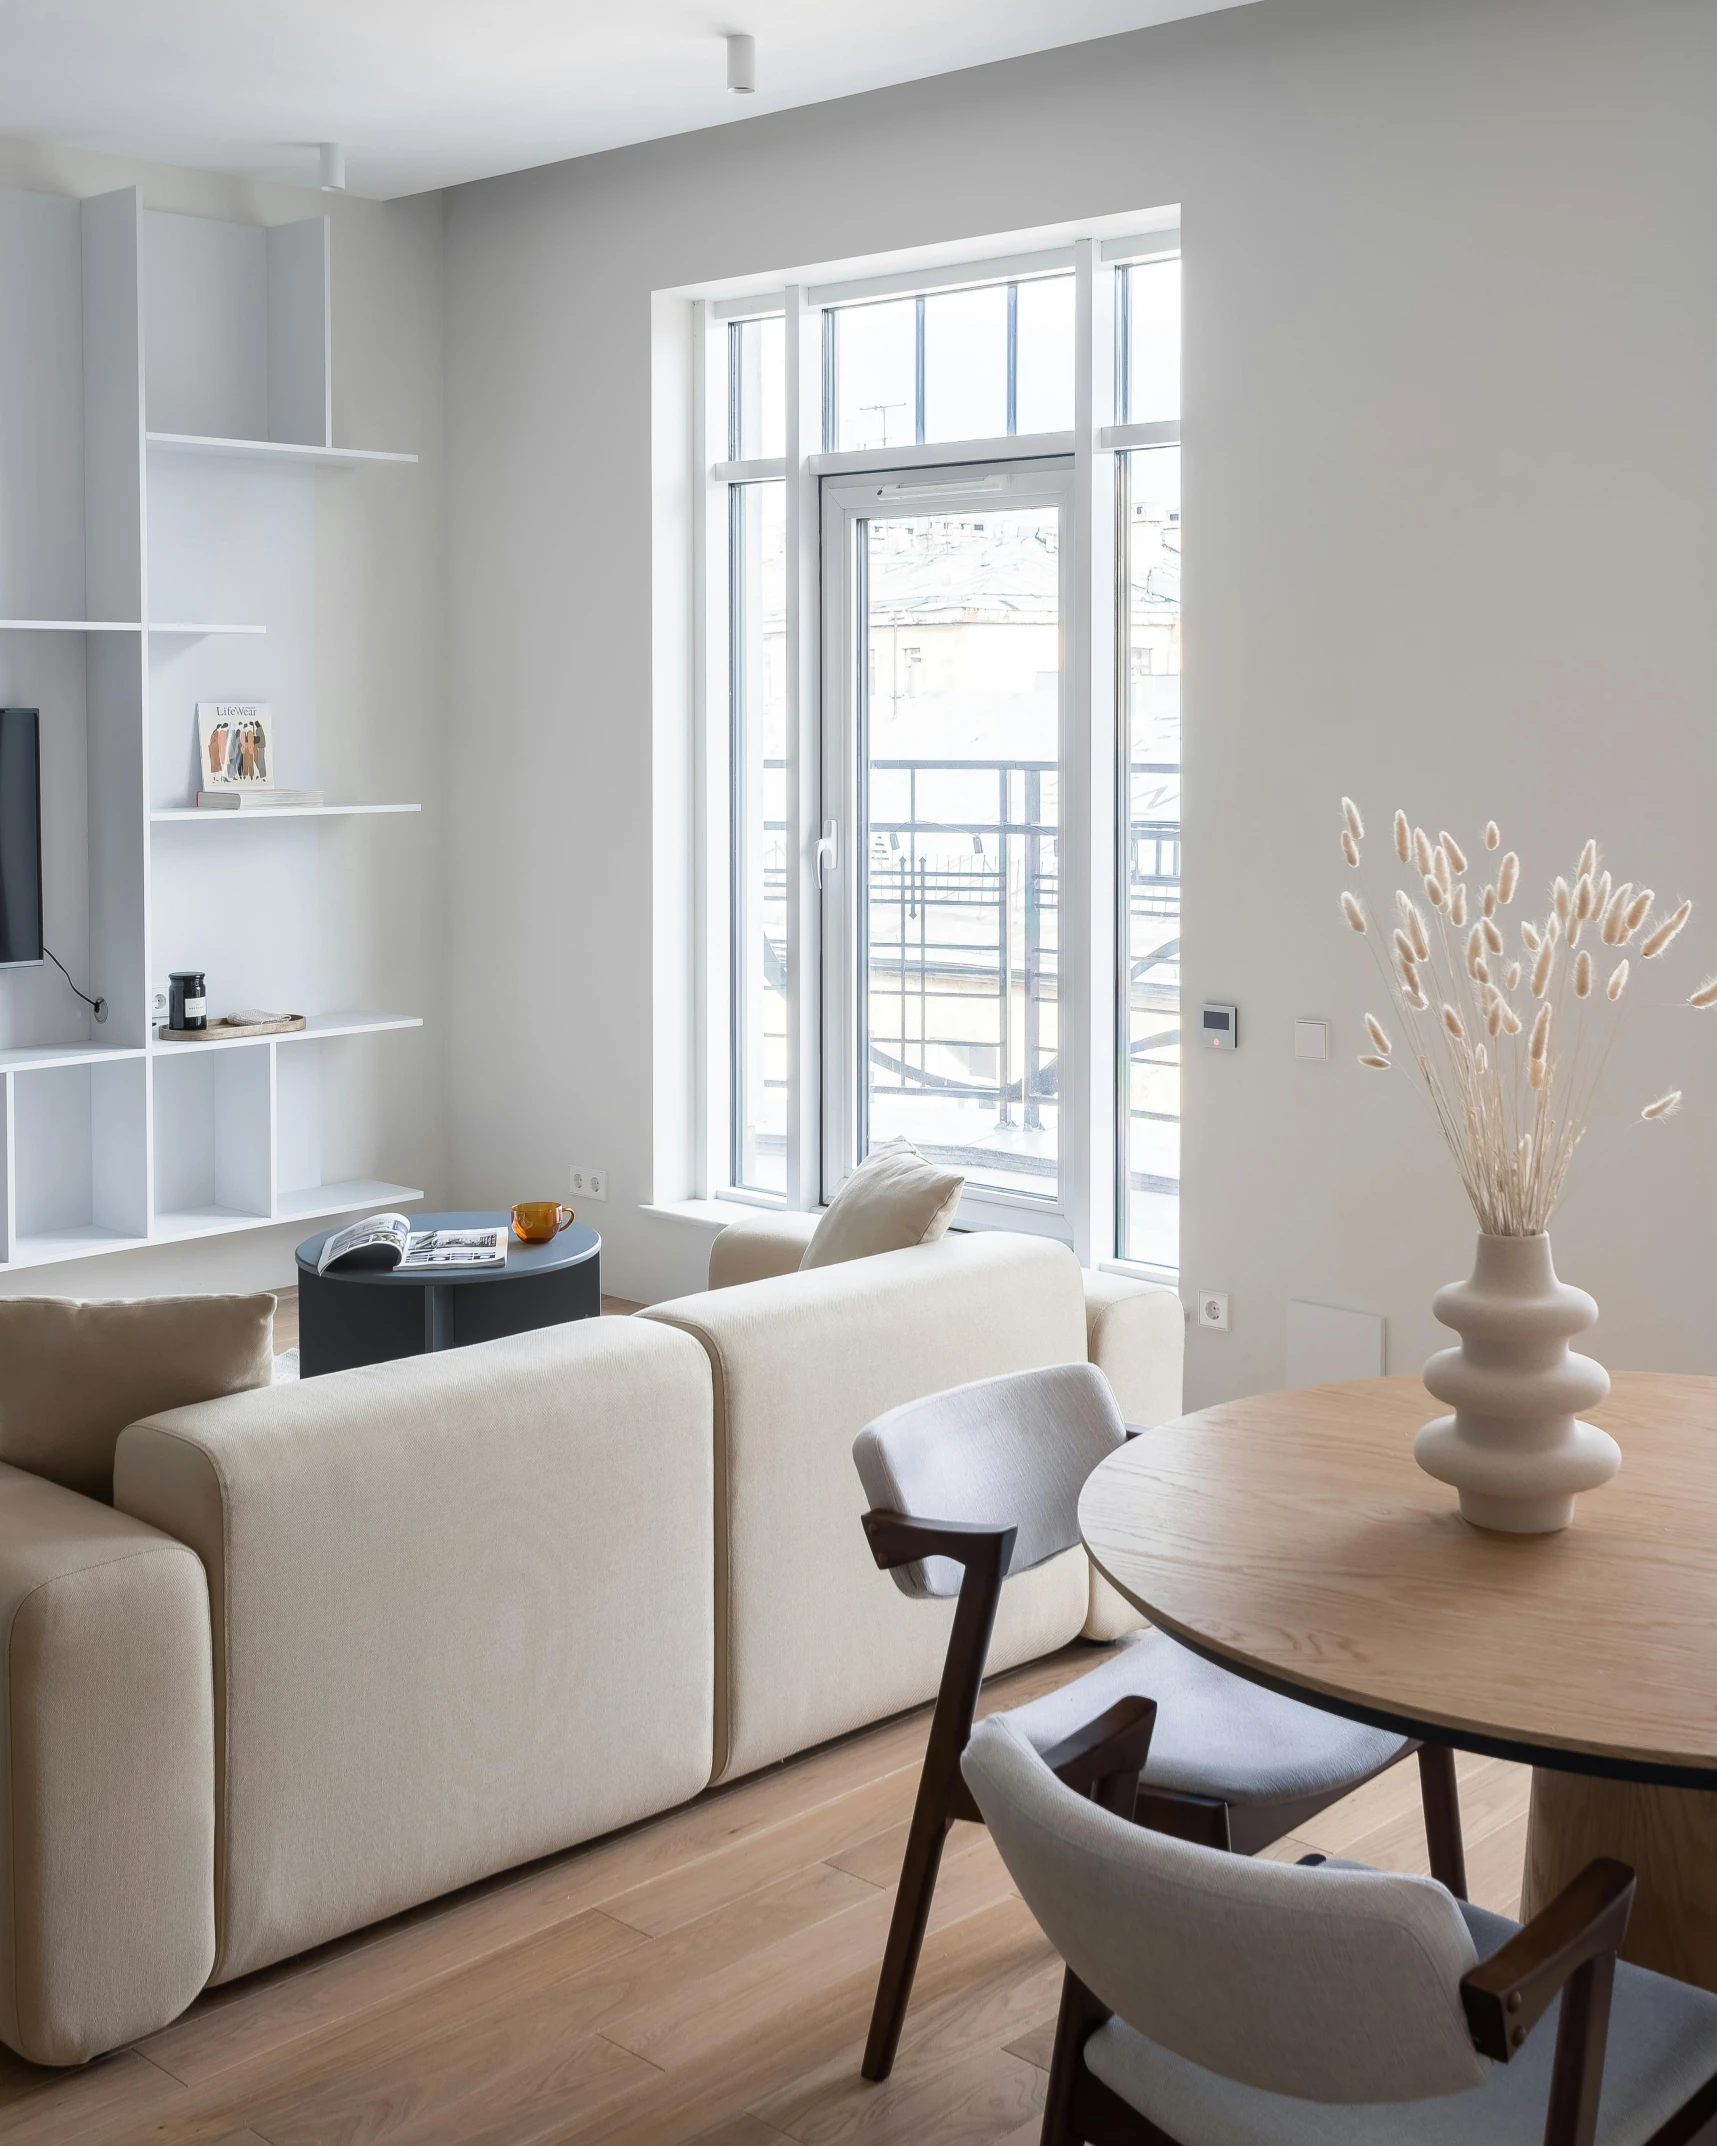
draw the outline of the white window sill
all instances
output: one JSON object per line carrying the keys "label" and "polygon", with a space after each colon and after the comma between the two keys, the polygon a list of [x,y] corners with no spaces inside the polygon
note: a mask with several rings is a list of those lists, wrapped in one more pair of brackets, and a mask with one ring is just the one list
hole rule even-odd
{"label": "white window sill", "polygon": [[691,1224],[716,1232],[734,1223],[755,1218],[761,1214],[783,1213],[783,1208],[734,1200],[713,1198],[647,1203],[640,1210],[643,1214]]}

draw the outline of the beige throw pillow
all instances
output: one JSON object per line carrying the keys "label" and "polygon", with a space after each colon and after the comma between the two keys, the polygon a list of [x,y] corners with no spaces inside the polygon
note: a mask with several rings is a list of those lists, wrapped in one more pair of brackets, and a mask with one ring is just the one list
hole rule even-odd
{"label": "beige throw pillow", "polygon": [[126,1425],[157,1412],[271,1383],[274,1295],[262,1294],[171,1297],[132,1301],[86,1302],[43,1297],[0,1299],[0,1460],[110,1504],[116,1440]]}
{"label": "beige throw pillow", "polygon": [[963,1174],[927,1162],[905,1138],[897,1138],[875,1147],[866,1161],[849,1177],[823,1215],[799,1265],[805,1270],[934,1241],[948,1229],[964,1184]]}

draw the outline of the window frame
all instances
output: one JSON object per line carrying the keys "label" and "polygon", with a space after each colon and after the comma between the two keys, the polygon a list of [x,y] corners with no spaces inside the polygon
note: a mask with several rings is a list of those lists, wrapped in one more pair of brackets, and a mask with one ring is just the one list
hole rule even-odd
{"label": "window frame", "polygon": [[[1157,219],[1157,228],[1040,248],[693,303],[693,451],[702,509],[693,515],[693,757],[696,803],[694,908],[696,1115],[691,1192],[699,1199],[813,1211],[837,1190],[824,1121],[822,1082],[851,1074],[829,1048],[825,982],[829,934],[817,884],[818,845],[825,819],[840,820],[841,788],[826,760],[829,627],[822,570],[825,484],[878,471],[940,470],[1068,458],[1074,478],[1064,534],[1064,638],[1061,697],[1061,999],[1060,1208],[1054,1226],[1085,1264],[1172,1281],[1174,1276],[1120,1256],[1125,960],[1122,920],[1126,715],[1124,561],[1117,524],[1127,449],[1181,443],[1181,422],[1119,423],[1121,278],[1130,264],[1181,255],[1180,230]],[[779,1197],[732,1185],[733,1078],[729,915],[732,847],[727,605],[728,486],[778,478],[786,482],[789,1074],[787,1193]],[[1071,432],[831,452],[833,310],[843,304],[1026,280],[1072,270],[1075,277],[1075,421]],[[729,323],[779,313],[785,322],[785,454],[738,463],[728,455],[726,350]],[[1021,1228],[1037,1202],[987,1194],[972,1204],[974,1224]],[[844,885],[828,908],[846,905]]]}

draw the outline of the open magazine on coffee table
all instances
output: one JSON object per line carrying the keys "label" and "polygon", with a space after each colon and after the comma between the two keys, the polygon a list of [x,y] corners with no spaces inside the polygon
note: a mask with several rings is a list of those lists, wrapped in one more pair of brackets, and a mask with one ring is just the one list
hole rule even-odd
{"label": "open magazine on coffee table", "polygon": [[391,1212],[372,1216],[330,1235],[317,1258],[318,1276],[335,1267],[406,1272],[453,1268],[504,1267],[507,1255],[505,1226],[414,1231],[407,1216]]}

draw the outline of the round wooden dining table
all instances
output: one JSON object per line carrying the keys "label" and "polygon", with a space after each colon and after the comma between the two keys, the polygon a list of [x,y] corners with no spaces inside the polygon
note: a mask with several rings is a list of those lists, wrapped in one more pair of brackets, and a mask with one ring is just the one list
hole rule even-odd
{"label": "round wooden dining table", "polygon": [[1640,1882],[1624,1957],[1717,1991],[1717,1378],[1616,1372],[1608,1402],[1590,1414],[1620,1442],[1623,1467],[1611,1484],[1578,1498],[1573,1525],[1554,1535],[1516,1536],[1480,1530],[1459,1517],[1453,1492],[1414,1464],[1412,1434],[1437,1409],[1416,1377],[1395,1377],[1273,1393],[1219,1405],[1143,1432],[1098,1467],[1081,1493],[1081,1530],[1095,1564],[1152,1622],[1210,1660],[1274,1690],[1408,1736],[1528,1763],[1534,1770],[1521,1914],[1529,1918],[1595,1856],[1612,1855],[1635,1867]]}

